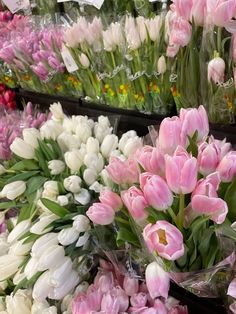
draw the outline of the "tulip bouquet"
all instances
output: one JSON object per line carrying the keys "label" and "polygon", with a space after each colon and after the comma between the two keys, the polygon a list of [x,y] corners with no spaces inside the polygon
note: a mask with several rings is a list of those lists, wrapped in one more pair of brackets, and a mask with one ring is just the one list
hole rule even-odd
{"label": "tulip bouquet", "polygon": [[[226,286],[232,276],[235,259],[234,253],[236,236],[234,229],[235,215],[235,185],[236,165],[235,152],[231,150],[231,145],[225,141],[219,141],[208,135],[209,129],[207,113],[201,105],[198,109],[181,109],[179,117],[167,118],[161,123],[158,137],[152,138],[155,147],[145,146],[135,152],[132,158],[124,161],[116,157],[112,157],[106,169],[113,181],[117,184],[115,192],[109,196],[100,195],[100,202],[92,205],[86,213],[95,225],[108,225],[112,223],[115,227],[117,246],[124,249],[129,244],[133,249],[130,254],[131,258],[138,260],[137,264],[145,266],[149,259],[154,260],[169,273],[169,277],[182,286],[200,295],[214,297],[220,294]],[[168,281],[164,279],[165,289],[154,282],[149,288],[153,291],[153,295],[165,297]],[[146,254],[137,253],[143,246],[147,249]],[[121,200],[117,212],[117,199]],[[164,275],[160,273],[160,281]],[[146,275],[150,273],[146,269]]]}
{"label": "tulip bouquet", "polygon": [[[91,230],[91,224],[85,213],[91,203],[102,189],[106,193],[105,186],[112,185],[104,168],[110,156],[115,155],[124,159],[142,146],[142,141],[133,130],[124,134],[120,140],[112,132],[112,128],[107,117],[100,116],[97,122],[82,116],[65,117],[60,104],[53,104],[50,108],[52,115],[39,129],[25,127],[22,132],[22,138],[17,136],[9,147],[16,157],[1,165],[0,197],[4,202],[0,203],[2,221],[8,226],[4,234],[7,246],[0,254],[0,281],[15,292],[19,289],[25,288],[32,288],[32,296],[35,301],[44,302],[46,298],[54,300],[60,300],[64,297],[82,281],[90,269],[88,265],[93,259],[92,254],[97,252],[97,236],[95,231]],[[17,215],[13,219],[8,217],[13,207]]]}

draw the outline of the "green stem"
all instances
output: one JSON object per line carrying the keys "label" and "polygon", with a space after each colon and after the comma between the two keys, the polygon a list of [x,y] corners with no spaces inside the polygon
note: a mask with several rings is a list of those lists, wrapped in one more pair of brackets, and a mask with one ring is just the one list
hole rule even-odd
{"label": "green stem", "polygon": [[221,55],[221,49],[222,35],[222,28],[220,27],[218,27],[217,34],[217,49],[219,54]]}
{"label": "green stem", "polygon": [[176,225],[177,223],[177,217],[172,208],[170,208],[172,207],[168,208],[168,212]]}
{"label": "green stem", "polygon": [[129,222],[126,220],[120,217],[117,217],[116,215],[115,220],[115,221],[120,222],[124,224],[129,225]]}
{"label": "green stem", "polygon": [[184,194],[180,194],[179,199],[179,211],[177,219],[177,225],[180,230],[183,231],[184,216],[185,200],[185,196]]}

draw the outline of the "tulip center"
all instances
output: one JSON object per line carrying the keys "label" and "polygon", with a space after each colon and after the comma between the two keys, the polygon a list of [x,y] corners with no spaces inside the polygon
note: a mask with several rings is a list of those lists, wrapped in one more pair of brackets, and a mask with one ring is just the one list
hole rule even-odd
{"label": "tulip center", "polygon": [[166,237],[166,235],[165,230],[161,229],[160,228],[157,232],[159,238],[159,242],[164,245],[167,245],[168,243]]}

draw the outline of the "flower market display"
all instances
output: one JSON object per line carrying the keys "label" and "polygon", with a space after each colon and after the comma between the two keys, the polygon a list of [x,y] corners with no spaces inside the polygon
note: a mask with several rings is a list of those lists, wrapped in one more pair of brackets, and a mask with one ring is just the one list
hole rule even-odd
{"label": "flower market display", "polygon": [[[117,108],[132,109],[147,113],[155,113],[166,115],[175,110],[202,105],[207,109],[210,121],[214,123],[233,123],[235,112],[235,81],[234,77],[235,47],[235,23],[234,19],[236,8],[235,1],[227,1],[187,0],[185,6],[183,1],[174,0],[168,9],[165,3],[158,11],[151,9],[149,14],[139,13],[134,17],[134,10],[117,4],[122,13],[114,19],[108,13],[112,5],[107,1],[100,3],[106,14],[96,9],[90,1],[83,1],[85,5],[80,13],[72,16],[64,15],[27,16],[17,15],[11,16],[3,13],[1,27],[5,30],[1,33],[0,56],[2,63],[2,76],[4,80],[6,73],[17,78],[18,84],[25,89],[49,94],[70,95]],[[102,14],[88,13],[84,7],[94,8]],[[139,1],[130,1],[137,9]]]}

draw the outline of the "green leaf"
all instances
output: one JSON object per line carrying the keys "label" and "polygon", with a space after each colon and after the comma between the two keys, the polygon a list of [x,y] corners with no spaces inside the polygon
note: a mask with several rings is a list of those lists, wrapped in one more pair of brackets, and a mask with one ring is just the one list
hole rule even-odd
{"label": "green leaf", "polygon": [[201,238],[199,242],[200,242],[198,248],[199,251],[201,255],[203,263],[203,267],[205,268],[207,267],[206,258],[208,254],[209,249],[211,246],[211,240],[214,233],[215,232],[213,228],[212,228],[204,230],[204,231]]}
{"label": "green leaf", "polygon": [[49,179],[41,176],[36,176],[31,178],[27,181],[27,189],[26,193],[27,195],[31,194],[35,192],[42,187],[44,183]]}
{"label": "green leaf", "polygon": [[40,141],[39,139],[38,144],[39,142],[39,147],[41,151],[45,157],[47,161],[49,161],[55,159],[56,159],[56,155],[55,154],[50,148],[48,144],[43,141]]}
{"label": "green leaf", "polygon": [[29,219],[31,215],[31,205],[29,204],[24,205],[21,209],[21,210],[17,220],[17,223],[21,222],[21,221]]}
{"label": "green leaf", "polygon": [[50,172],[48,168],[47,161],[46,163],[45,158],[41,151],[38,149],[36,149],[35,152],[35,154],[38,160],[40,168],[43,170],[45,176],[50,177]]}
{"label": "green leaf", "polygon": [[40,172],[38,171],[28,171],[30,172],[26,172],[19,174],[18,174],[14,176],[9,179],[8,179],[6,183],[8,184],[16,181],[25,181],[30,178],[34,176]]}
{"label": "green leaf", "polygon": [[44,198],[41,199],[41,200],[44,206],[46,207],[53,213],[60,217],[64,217],[66,215],[71,213],[67,210],[67,209],[52,201],[48,199]]}
{"label": "green leaf", "polygon": [[188,136],[189,144],[189,145],[187,149],[188,153],[192,153],[193,158],[194,157],[197,157],[198,153],[198,147],[197,143],[198,131],[195,131],[194,135],[192,137]]}
{"label": "green leaf", "polygon": [[24,241],[23,244],[25,244],[29,243],[34,242],[42,236],[37,234],[31,233],[30,234]]}
{"label": "green leaf", "polygon": [[227,203],[229,211],[228,213],[228,217],[232,223],[233,222],[236,221],[236,177],[231,184],[229,186],[226,191],[225,198],[225,200]]}
{"label": "green leaf", "polygon": [[15,201],[10,201],[8,202],[0,202],[0,208],[1,210],[10,208],[15,207],[17,207],[17,205]]}
{"label": "green leaf", "polygon": [[37,162],[33,160],[23,160],[19,162],[18,162],[9,169],[11,170],[20,171],[24,171],[29,170],[27,171],[34,170],[38,170],[39,168],[39,166]]}
{"label": "green leaf", "polygon": [[13,292],[13,296],[17,291],[18,290],[24,288],[29,288],[34,285],[34,284],[37,280],[44,272],[37,272],[33,277],[28,280],[29,279],[25,278],[18,283],[15,287]]}
{"label": "green leaf", "polygon": [[199,217],[193,221],[193,222],[190,226],[191,235],[190,237],[195,233],[197,233],[204,225],[209,219],[209,217],[204,216],[200,216],[202,217]]}
{"label": "green leaf", "polygon": [[136,246],[136,247],[140,247],[140,244],[138,238],[135,236],[136,235],[125,228],[120,228],[118,232],[116,240],[117,244],[118,247],[123,246],[124,243],[127,242],[132,244]]}
{"label": "green leaf", "polygon": [[53,151],[55,154],[55,159],[60,159],[63,155],[60,147],[56,141],[52,139],[48,139],[47,141],[46,139],[47,143],[49,143],[52,147]]}

